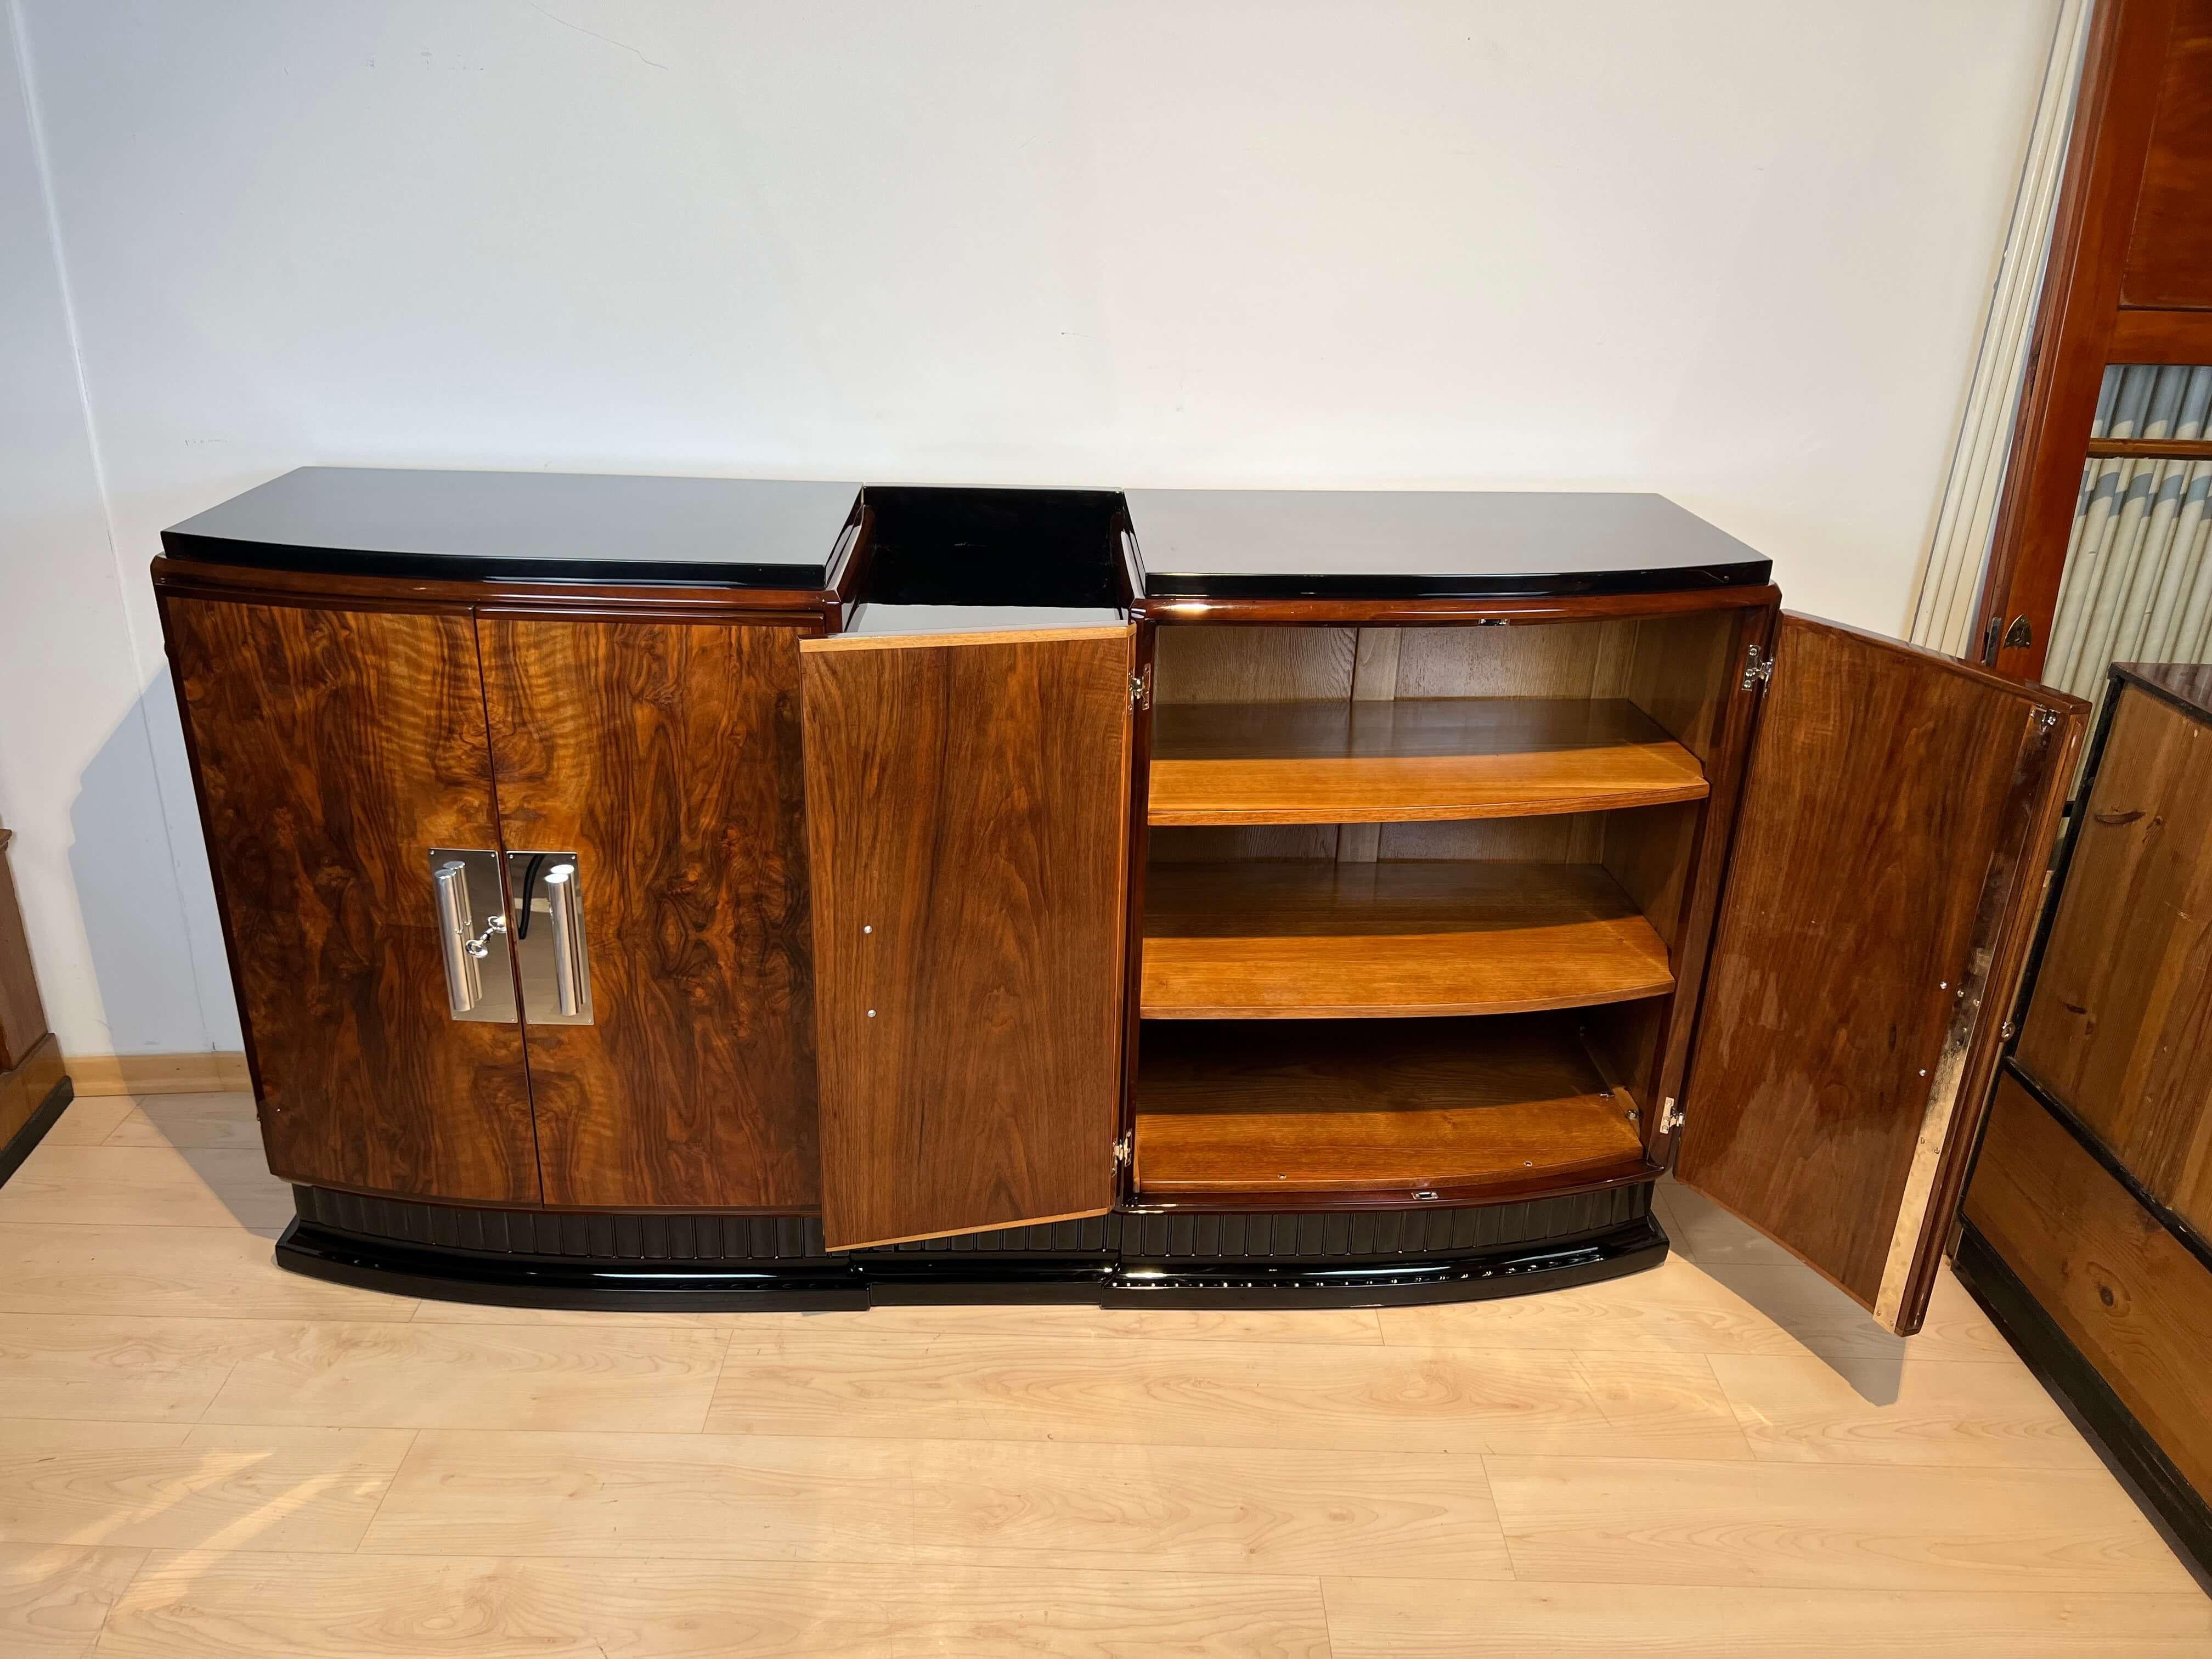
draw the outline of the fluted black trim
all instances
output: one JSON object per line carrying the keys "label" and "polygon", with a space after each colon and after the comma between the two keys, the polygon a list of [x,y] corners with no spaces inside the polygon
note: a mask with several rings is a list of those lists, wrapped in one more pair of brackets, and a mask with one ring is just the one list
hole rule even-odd
{"label": "fluted black trim", "polygon": [[1648,1185],[1490,1206],[1323,1212],[1131,1212],[851,1252],[826,1250],[818,1218],[669,1213],[556,1213],[421,1204],[307,1187],[294,1188],[300,1218],[277,1245],[278,1261],[297,1272],[409,1294],[520,1306],[702,1309],[864,1307],[872,1302],[1066,1300],[1191,1305],[1354,1305],[1473,1298],[1624,1274],[1663,1260],[1667,1241],[1650,1218]]}

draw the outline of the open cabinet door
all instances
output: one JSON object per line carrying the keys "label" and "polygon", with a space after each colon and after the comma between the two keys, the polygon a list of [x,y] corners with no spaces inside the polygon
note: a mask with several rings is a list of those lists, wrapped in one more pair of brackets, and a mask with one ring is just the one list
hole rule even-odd
{"label": "open cabinet door", "polygon": [[1901,1334],[1919,1328],[2022,970],[2086,709],[2076,699],[1878,636],[1785,613],[1760,709],[1682,1106],[1678,1177],[1790,1249]]}
{"label": "open cabinet door", "polygon": [[1120,1121],[1133,627],[970,635],[840,636],[802,645],[808,836],[812,877],[824,1235],[830,1249],[851,1249],[1101,1214],[1114,1206]]}

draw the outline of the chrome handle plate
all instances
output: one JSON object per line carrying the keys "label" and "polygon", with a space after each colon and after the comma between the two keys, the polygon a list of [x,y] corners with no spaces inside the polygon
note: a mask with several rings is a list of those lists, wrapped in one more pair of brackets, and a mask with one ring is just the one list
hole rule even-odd
{"label": "chrome handle plate", "polygon": [[508,921],[497,853],[489,849],[433,848],[428,854],[438,935],[448,997],[448,1016],[456,1021],[514,1024],[517,1015],[507,938]]}
{"label": "chrome handle plate", "polygon": [[594,1024],[579,858],[572,850],[529,850],[507,853],[508,880],[515,902],[514,946],[520,971],[525,1020],[528,1024]]}
{"label": "chrome handle plate", "polygon": [[434,860],[433,876],[439,921],[440,940],[449,998],[449,1012],[457,1020],[475,1010],[482,1000],[482,979],[478,957],[468,949],[473,929],[473,912],[467,891],[467,865],[460,859],[449,859],[441,863]]}
{"label": "chrome handle plate", "polygon": [[562,1016],[583,1015],[588,1000],[588,968],[583,949],[582,916],[574,864],[565,861],[546,872],[545,881],[550,915],[557,1009]]}

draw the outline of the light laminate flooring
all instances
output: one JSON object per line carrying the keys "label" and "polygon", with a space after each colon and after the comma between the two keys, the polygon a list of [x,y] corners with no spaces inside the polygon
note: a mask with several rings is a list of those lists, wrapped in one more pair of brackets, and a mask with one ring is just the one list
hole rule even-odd
{"label": "light laminate flooring", "polygon": [[1661,1195],[1677,1254],[1659,1270],[1611,1284],[1503,1301],[1378,1311],[1193,1311],[1006,1307],[896,1308],[855,1314],[669,1316],[517,1311],[386,1297],[283,1273],[269,1256],[289,1196],[264,1171],[243,1096],[81,1100],[0,1194],[0,1652],[14,1659],[650,1659],[672,1655],[948,1656],[2212,1656],[2212,1604],[1957,1283],[1945,1277],[1924,1334],[1898,1341],[1785,1255],[1679,1188]]}

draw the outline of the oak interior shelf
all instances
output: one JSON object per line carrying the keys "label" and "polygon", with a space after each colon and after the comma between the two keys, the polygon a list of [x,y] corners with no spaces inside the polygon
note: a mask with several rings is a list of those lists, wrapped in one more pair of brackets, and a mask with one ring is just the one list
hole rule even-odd
{"label": "oak interior shelf", "polygon": [[1645,1164],[1633,1100],[1625,1089],[1613,1093],[1583,1048],[1573,1015],[1542,1015],[1416,1022],[1409,1026],[1313,1022],[1289,1027],[1237,1022],[1146,1025],[1140,1041],[1134,1145],[1136,1187],[1145,1194],[1314,1194],[1390,1191],[1464,1196],[1481,1190],[1644,1174]]}
{"label": "oak interior shelf", "polygon": [[1624,699],[1456,698],[1165,705],[1154,710],[1148,817],[1153,825],[1269,824],[1465,819],[1599,811],[1698,799],[1709,792],[1699,763],[1642,710]]}
{"label": "oak interior shelf", "polygon": [[1146,874],[1140,1012],[1151,1018],[1316,1018],[1503,1013],[1591,1005],[1664,994],[1674,985],[1666,945],[1605,869],[1585,865],[1453,860],[1352,863],[1315,859],[1154,863]]}

